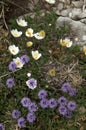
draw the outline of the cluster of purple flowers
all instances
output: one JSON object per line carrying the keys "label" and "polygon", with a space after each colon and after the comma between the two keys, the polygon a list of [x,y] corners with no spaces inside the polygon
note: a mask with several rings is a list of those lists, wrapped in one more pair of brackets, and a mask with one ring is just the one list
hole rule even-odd
{"label": "cluster of purple flowers", "polygon": [[[61,96],[58,100],[59,107],[58,110],[60,114],[67,118],[72,118],[72,113],[76,108],[76,102],[74,101],[69,101],[63,96]],[[75,96],[77,91],[76,88],[72,88],[70,84],[69,83],[65,83],[63,84],[61,90],[62,88],[62,91],[67,93],[71,96]]]}
{"label": "cluster of purple flowers", "polygon": [[[24,65],[30,61],[30,58],[26,55],[22,55],[20,58],[21,61],[23,65]],[[15,71],[17,67],[16,63],[13,61],[11,61],[8,67],[10,71]]]}
{"label": "cluster of purple flowers", "polygon": [[[39,91],[38,94],[38,98],[40,101],[39,105],[40,105],[41,108],[46,109],[44,108],[49,108],[53,109],[57,107],[58,104],[58,112],[62,115],[67,118],[72,118],[73,112],[76,108],[76,102],[74,101],[69,101],[65,98],[67,97],[62,96],[57,99],[59,100],[54,99],[56,98],[51,98],[49,99],[47,98],[48,94],[46,90],[43,89]],[[30,98],[26,97],[23,97],[21,100],[21,105],[26,108],[28,109],[28,114],[26,115],[26,119],[23,117],[21,117],[21,112],[18,110],[14,109],[12,113],[12,116],[13,118],[19,120],[17,121],[18,123],[19,128],[23,128],[26,127],[26,122],[28,121],[29,123],[33,123],[36,119],[35,112],[36,112],[38,108],[36,103],[35,102],[31,102]],[[71,86],[67,83],[66,83],[62,85],[62,90],[63,92],[67,92],[69,93],[71,89]],[[75,94],[71,96],[73,96],[76,94],[74,93]]]}
{"label": "cluster of purple flowers", "polygon": [[76,108],[76,103],[73,101],[69,101],[63,96],[62,96],[57,100],[54,98],[49,99],[49,100],[45,97],[47,97],[47,91],[43,90],[40,90],[38,94],[38,98],[40,99],[40,104],[41,108],[45,109],[46,108],[52,108],[50,109],[57,107],[57,104],[59,106],[58,109],[59,113],[65,117],[67,118],[71,118],[72,116],[72,110],[73,112]]}
{"label": "cluster of purple flowers", "polygon": [[38,93],[38,98],[40,99],[40,103],[39,103],[42,109],[43,108],[44,109],[50,107],[48,108],[52,108],[52,109],[56,107],[57,106],[57,102],[55,98],[52,98],[48,100],[46,97],[48,96],[46,95],[48,95],[46,90],[40,90]]}
{"label": "cluster of purple flowers", "polygon": [[71,96],[75,96],[77,92],[76,88],[72,88],[70,84],[68,83],[64,83],[62,86],[62,91],[67,93]]}
{"label": "cluster of purple flowers", "polygon": [[[18,126],[19,126],[19,128],[23,128],[26,127],[26,121],[24,117],[20,117],[21,116],[21,112],[19,110],[15,109],[12,111],[12,117],[13,119],[18,119],[17,123],[18,122]],[[20,117],[20,118],[19,117]]]}
{"label": "cluster of purple flowers", "polygon": [[[28,113],[26,117],[26,119],[24,117],[20,117],[21,116],[21,112],[18,110],[15,109],[12,111],[12,118],[14,118],[14,119],[18,119],[17,123],[18,123],[19,128],[23,128],[26,127],[26,123],[28,121],[29,123],[33,123],[36,119],[35,113],[33,113],[37,111],[38,108],[37,108],[37,104],[35,102],[31,102],[31,100],[28,97],[24,97],[21,99],[21,105],[24,107],[28,109]],[[19,117],[20,117],[20,118]]]}
{"label": "cluster of purple flowers", "polygon": [[74,101],[69,101],[64,97],[63,96],[58,99],[58,103],[59,105],[58,110],[60,114],[67,118],[72,118],[72,110],[73,112],[76,108],[76,102]]}

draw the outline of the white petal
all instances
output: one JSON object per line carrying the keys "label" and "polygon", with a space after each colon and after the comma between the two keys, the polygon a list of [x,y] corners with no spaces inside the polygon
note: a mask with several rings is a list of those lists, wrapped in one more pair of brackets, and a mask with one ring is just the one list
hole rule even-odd
{"label": "white petal", "polygon": [[27,22],[23,19],[18,19],[16,20],[18,25],[24,27],[25,27],[27,26]]}
{"label": "white petal", "polygon": [[65,46],[69,48],[72,46],[72,42],[70,42]]}
{"label": "white petal", "polygon": [[34,36],[36,39],[40,40],[44,38],[44,37],[39,35],[39,33],[35,33]]}

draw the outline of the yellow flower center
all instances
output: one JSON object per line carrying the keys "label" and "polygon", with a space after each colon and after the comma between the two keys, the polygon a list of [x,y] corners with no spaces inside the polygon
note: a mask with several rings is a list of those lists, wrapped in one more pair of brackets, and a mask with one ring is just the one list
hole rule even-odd
{"label": "yellow flower center", "polygon": [[16,62],[17,66],[20,66],[22,64],[20,63],[22,62],[18,61]]}
{"label": "yellow flower center", "polygon": [[34,59],[37,59],[38,58],[38,54],[36,53],[33,55]]}
{"label": "yellow flower center", "polygon": [[59,43],[63,46],[65,46],[69,43],[63,40]]}
{"label": "yellow flower center", "polygon": [[27,33],[30,37],[32,33],[29,31],[27,31]]}
{"label": "yellow flower center", "polygon": [[45,37],[45,31],[43,30],[42,29],[39,33],[40,36]]}
{"label": "yellow flower center", "polygon": [[55,69],[51,69],[50,71],[49,69],[49,75],[51,76],[55,76]]}
{"label": "yellow flower center", "polygon": [[11,51],[15,53],[15,49],[11,49],[13,50]]}
{"label": "yellow flower center", "polygon": [[14,36],[16,36],[17,38],[18,34],[17,31],[16,33],[15,31]]}
{"label": "yellow flower center", "polygon": [[33,44],[34,43],[30,41],[26,43],[27,47],[31,47]]}

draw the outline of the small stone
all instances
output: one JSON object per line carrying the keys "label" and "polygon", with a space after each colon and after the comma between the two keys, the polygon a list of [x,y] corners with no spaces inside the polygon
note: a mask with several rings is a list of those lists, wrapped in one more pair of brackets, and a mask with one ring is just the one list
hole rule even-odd
{"label": "small stone", "polygon": [[57,7],[59,9],[57,10],[62,10],[64,8],[63,3],[59,3]]}

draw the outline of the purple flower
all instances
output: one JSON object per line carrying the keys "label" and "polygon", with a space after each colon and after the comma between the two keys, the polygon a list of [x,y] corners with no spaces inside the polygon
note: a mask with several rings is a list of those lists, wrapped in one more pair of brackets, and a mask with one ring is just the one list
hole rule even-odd
{"label": "purple flower", "polygon": [[37,111],[37,106],[35,102],[31,103],[30,103],[28,107],[28,108],[30,112],[34,112]]}
{"label": "purple flower", "polygon": [[14,71],[17,67],[14,61],[11,61],[9,65],[9,69],[10,71]]}
{"label": "purple flower", "polygon": [[71,90],[71,85],[69,83],[65,83],[61,86],[63,87],[61,88],[63,92],[69,92],[70,88]]}
{"label": "purple flower", "polygon": [[26,82],[27,86],[31,89],[33,90],[34,89],[37,87],[37,80],[36,80],[33,78],[32,78],[27,81]]}
{"label": "purple flower", "polygon": [[71,88],[69,91],[69,95],[72,96],[76,96],[77,91],[76,88]]}
{"label": "purple flower", "polygon": [[58,109],[58,110],[61,115],[65,115],[67,112],[67,108],[65,106],[61,105]]}
{"label": "purple flower", "polygon": [[25,118],[22,117],[18,119],[18,124],[19,128],[23,128],[26,127],[26,122]]}
{"label": "purple flower", "polygon": [[40,101],[40,105],[43,109],[48,108],[48,100],[47,99],[43,99]]}
{"label": "purple flower", "polygon": [[58,99],[58,103],[61,105],[66,105],[67,103],[67,99],[63,96]]}
{"label": "purple flower", "polygon": [[70,111],[74,111],[76,108],[76,102],[72,101],[69,101],[67,106]]}
{"label": "purple flower", "polygon": [[46,98],[47,94],[47,91],[43,90],[40,90],[38,93],[39,100],[40,99]]}
{"label": "purple flower", "polygon": [[67,110],[66,114],[64,116],[69,119],[72,118],[72,112],[68,110]]}
{"label": "purple flower", "polygon": [[35,121],[36,117],[34,113],[28,113],[27,118],[27,120],[31,123],[33,123]]}
{"label": "purple flower", "polygon": [[8,88],[12,88],[14,86],[14,82],[13,78],[9,78],[8,80],[7,78],[6,84]]}
{"label": "purple flower", "polygon": [[22,97],[21,103],[23,107],[28,107],[31,102],[29,98],[28,97],[24,97],[23,99]]}
{"label": "purple flower", "polygon": [[28,63],[30,59],[29,58],[27,55],[24,55],[20,57],[21,60],[23,64],[24,64]]}
{"label": "purple flower", "polygon": [[1,122],[0,125],[0,130],[5,130],[4,126]]}
{"label": "purple flower", "polygon": [[49,105],[50,108],[55,108],[57,105],[57,101],[53,98],[52,98],[48,101]]}
{"label": "purple flower", "polygon": [[21,112],[18,110],[14,109],[12,112],[12,116],[14,119],[18,119],[21,115]]}

